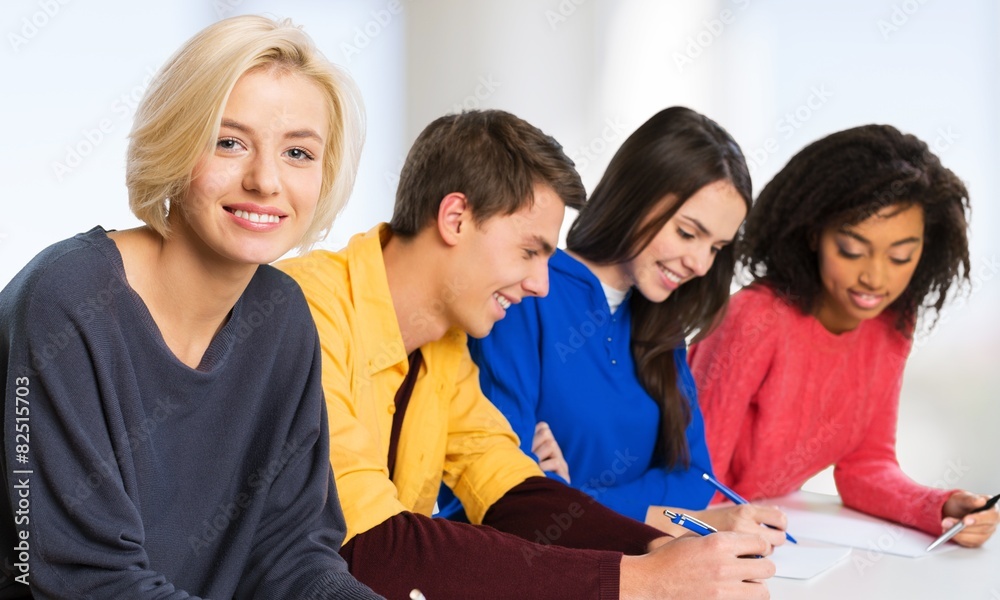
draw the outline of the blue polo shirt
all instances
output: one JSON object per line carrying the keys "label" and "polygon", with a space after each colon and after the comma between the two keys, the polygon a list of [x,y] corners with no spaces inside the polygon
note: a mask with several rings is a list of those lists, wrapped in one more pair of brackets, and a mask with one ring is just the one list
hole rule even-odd
{"label": "blue polo shirt", "polygon": [[680,388],[691,404],[692,419],[686,430],[691,459],[690,468],[667,469],[653,461],[661,422],[659,405],[640,384],[630,346],[632,312],[628,296],[613,315],[598,278],[584,265],[560,249],[549,262],[550,292],[544,299],[530,298],[512,306],[484,340],[469,339],[470,353],[479,367],[483,392],[505,414],[520,439],[522,449],[530,455],[535,423],[547,421],[568,462],[572,486],[589,494],[603,504],[627,516],[643,521],[650,504],[696,509],[706,508],[715,491],[701,479],[702,472],[712,472],[694,381],[686,361],[686,347],[678,347],[674,354]]}

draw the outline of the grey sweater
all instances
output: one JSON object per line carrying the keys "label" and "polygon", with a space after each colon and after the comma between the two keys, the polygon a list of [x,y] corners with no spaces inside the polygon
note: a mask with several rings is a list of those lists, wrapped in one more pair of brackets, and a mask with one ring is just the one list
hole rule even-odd
{"label": "grey sweater", "polygon": [[118,248],[100,227],[47,248],[27,265],[0,294],[0,368],[3,374],[3,491],[0,501],[0,597],[50,598],[379,598],[352,578],[337,551],[346,532],[329,461],[328,425],[321,384],[319,343],[310,314],[297,284],[274,268],[260,267],[196,370],[185,366],[170,353],[141,298],[128,286]]}

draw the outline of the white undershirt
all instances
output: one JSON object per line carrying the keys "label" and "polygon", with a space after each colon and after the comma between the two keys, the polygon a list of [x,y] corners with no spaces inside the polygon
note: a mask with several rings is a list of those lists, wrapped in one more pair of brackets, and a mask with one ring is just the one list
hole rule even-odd
{"label": "white undershirt", "polygon": [[625,298],[627,294],[627,290],[619,290],[608,285],[603,282],[600,282],[610,309],[610,313],[614,314]]}

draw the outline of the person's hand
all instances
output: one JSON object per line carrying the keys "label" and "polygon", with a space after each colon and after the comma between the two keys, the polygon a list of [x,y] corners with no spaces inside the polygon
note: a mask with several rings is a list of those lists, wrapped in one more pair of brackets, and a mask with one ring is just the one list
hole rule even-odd
{"label": "person's hand", "polygon": [[541,420],[536,426],[532,444],[532,451],[538,457],[540,466],[543,471],[551,471],[562,477],[566,482],[570,482],[568,467],[561,450],[548,424]]}
{"label": "person's hand", "polygon": [[965,547],[978,547],[985,543],[996,530],[1000,515],[997,506],[985,511],[969,514],[973,510],[980,508],[986,504],[988,497],[964,491],[955,491],[948,499],[942,508],[942,534],[963,519],[967,526],[951,540]]}
{"label": "person's hand", "polygon": [[768,548],[768,544],[761,536],[729,532],[721,532],[702,537],[685,536],[661,545],[651,552],[641,556],[624,556],[621,563],[620,598],[626,600],[665,598],[769,599],[768,589],[762,581],[774,575],[776,566],[770,559],[739,558],[743,556],[763,555]]}
{"label": "person's hand", "polygon": [[[694,517],[711,525],[720,531],[732,531],[759,535],[765,539],[771,547],[780,545],[786,542],[785,531],[787,527],[787,517],[781,510],[775,507],[752,504],[744,504],[715,507],[691,513]],[[777,528],[762,527],[767,525]]]}
{"label": "person's hand", "polygon": [[[690,510],[669,507],[651,506],[647,512],[645,523],[677,537],[684,534],[687,530],[671,522],[662,512],[665,507],[674,512],[683,512],[710,525],[719,531],[731,531],[761,536],[769,545],[768,551],[760,554],[769,555],[774,547],[785,543],[785,530],[787,526],[787,519],[783,512],[776,508],[760,505],[747,504],[723,506],[701,510]],[[764,524],[774,526],[777,530],[763,527]]]}

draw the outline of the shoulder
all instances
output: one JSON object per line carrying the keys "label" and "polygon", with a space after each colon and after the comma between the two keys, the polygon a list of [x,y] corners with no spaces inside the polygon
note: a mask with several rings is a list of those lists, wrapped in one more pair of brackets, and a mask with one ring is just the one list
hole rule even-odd
{"label": "shoulder", "polygon": [[308,297],[314,294],[324,294],[333,289],[342,289],[343,285],[349,281],[349,275],[346,256],[344,252],[334,252],[326,250],[314,250],[297,257],[288,259],[275,263],[274,267],[295,280]]}
{"label": "shoulder", "polygon": [[123,272],[119,272],[109,254],[110,249],[104,246],[113,243],[100,228],[53,244],[34,257],[11,281],[0,294],[0,305],[4,306],[4,313],[15,304],[23,308],[34,298],[45,298],[44,306],[73,306],[90,301],[108,303],[114,294],[124,289]]}
{"label": "shoulder", "polygon": [[797,309],[768,286],[761,284],[753,284],[738,291],[730,300],[720,328],[732,334],[757,338],[765,337],[769,334],[776,334],[784,328],[784,324],[796,316]]}
{"label": "shoulder", "polygon": [[864,343],[870,345],[874,342],[880,342],[895,356],[900,357],[905,361],[913,344],[913,329],[906,333],[902,332],[897,326],[898,314],[891,310],[885,310],[877,317],[866,323],[865,335],[868,339]]}
{"label": "shoulder", "polygon": [[297,281],[284,272],[270,265],[260,265],[244,293],[244,301],[256,306],[273,307],[273,311],[289,313],[293,316],[308,316],[309,312],[303,292]]}

